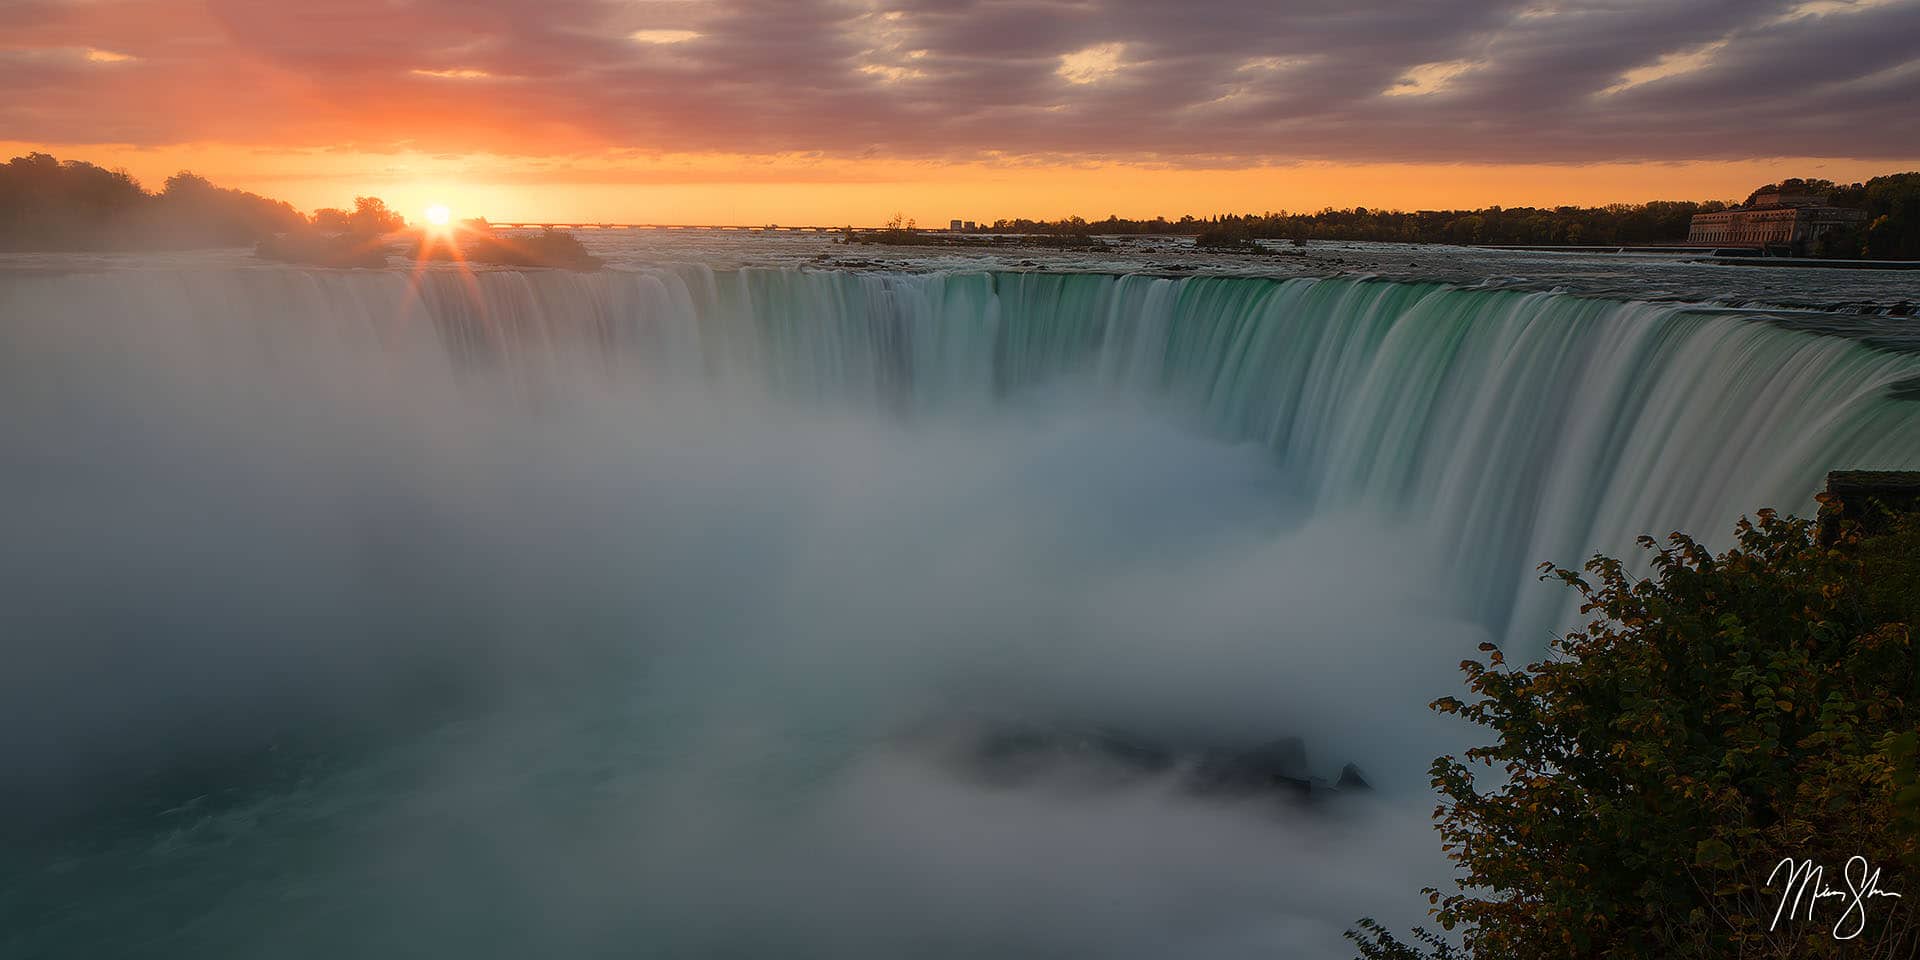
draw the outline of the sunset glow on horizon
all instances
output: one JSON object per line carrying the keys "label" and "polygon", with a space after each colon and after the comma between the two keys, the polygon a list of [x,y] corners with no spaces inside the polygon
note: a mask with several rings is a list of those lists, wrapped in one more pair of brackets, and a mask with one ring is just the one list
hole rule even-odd
{"label": "sunset glow on horizon", "polygon": [[1913,162],[1796,157],[1734,161],[1627,162],[1584,164],[1448,164],[1308,162],[1234,168],[1195,168],[1137,163],[961,163],[708,155],[634,157],[610,154],[531,158],[504,156],[249,149],[213,144],[166,146],[0,143],[13,156],[37,150],[126,170],[151,188],[179,170],[192,170],[218,183],[286,200],[303,211],[350,205],[354,195],[377,194],[399,210],[422,212],[436,204],[493,220],[686,224],[878,225],[897,213],[926,225],[943,225],[948,219],[1166,217],[1362,206],[1404,210],[1510,206],[1599,205],[1665,199],[1739,199],[1758,184],[1793,176],[1815,176],[1842,182],[1860,181]]}
{"label": "sunset glow on horizon", "polygon": [[[1437,5],[1417,11],[1363,5],[1323,14],[1228,2],[1199,19],[1157,4],[1110,0],[1067,6],[1022,0],[949,9],[878,2],[559,2],[482,16],[452,0],[394,4],[354,0],[308,9],[226,0],[50,0],[13,12],[0,75],[26,95],[0,105],[10,156],[37,150],[128,170],[151,187],[183,168],[311,210],[372,193],[407,211],[441,203],[494,219],[684,223],[879,224],[897,212],[913,220],[1189,215],[1356,206],[1417,209],[1739,198],[1758,184],[1793,175],[1852,181],[1920,164],[1920,132],[1907,116],[1919,83],[1906,41],[1920,29],[1920,3],[1866,0],[1718,7],[1643,4],[1592,9],[1559,3]],[[1792,111],[1777,111],[1773,83],[1781,61],[1825,64]]]}

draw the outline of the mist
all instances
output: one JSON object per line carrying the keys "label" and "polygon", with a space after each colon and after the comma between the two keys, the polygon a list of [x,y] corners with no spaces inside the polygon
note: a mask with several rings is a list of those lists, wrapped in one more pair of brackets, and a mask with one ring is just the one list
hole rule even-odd
{"label": "mist", "polygon": [[[16,907],[85,901],[92,935],[70,925],[18,926],[18,946],[130,936],[207,955],[624,953],[640,947],[710,955],[1076,954],[1229,956],[1290,947],[1330,950],[1358,916],[1417,921],[1420,886],[1447,876],[1427,821],[1426,764],[1459,741],[1424,705],[1456,684],[1453,665],[1489,633],[1450,614],[1449,584],[1417,524],[1358,511],[1315,512],[1269,448],[1204,437],[1175,409],[1070,378],[999,405],[917,413],[843,403],[794,403],[698,378],[609,373],[560,345],[535,366],[456,362],[428,329],[303,326],[194,297],[179,316],[94,300],[29,314],[9,329],[6,425],[5,673],[0,676],[9,829],[30,853],[8,879]],[[1299,736],[1319,778],[1355,762],[1378,790],[1311,809],[1185,794],[1169,776],[1098,785],[1066,773],[1009,788],[960,776],[916,731],[954,724],[1116,729],[1180,746],[1235,748]]]}

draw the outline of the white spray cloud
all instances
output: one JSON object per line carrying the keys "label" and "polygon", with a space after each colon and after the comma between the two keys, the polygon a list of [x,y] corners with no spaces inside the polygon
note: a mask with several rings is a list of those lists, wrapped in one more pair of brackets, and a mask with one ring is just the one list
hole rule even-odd
{"label": "white spray cloud", "polygon": [[[495,956],[653,948],[704,955],[1048,954],[1231,956],[1295,945],[1327,950],[1359,915],[1408,918],[1420,886],[1445,878],[1427,819],[1424,766],[1458,736],[1427,716],[1426,699],[1455,686],[1451,665],[1484,634],[1431,613],[1445,592],[1417,533],[1365,515],[1308,516],[1265,449],[1198,438],[1154,410],[1070,387],[993,411],[901,418],[660,383],[518,379],[525,371],[455,366],[417,331],[256,330],[115,323],[96,315],[92,331],[40,326],[14,336],[51,366],[10,381],[8,500],[32,506],[9,522],[5,699],[15,719],[1,742],[15,796],[80,806],[187,759],[241,756],[268,739],[314,754],[317,772],[226,790],[118,840],[77,832],[45,894],[87,904],[97,949],[135,935],[209,954],[298,941],[317,951]],[[1383,790],[1315,814],[1193,799],[1157,780],[1112,790],[991,789],[955,776],[901,738],[918,723],[959,715],[1116,727],[1185,742],[1242,746],[1302,735],[1321,777],[1354,760]],[[65,947],[74,930],[28,932]],[[177,910],[146,909],[164,889]]]}

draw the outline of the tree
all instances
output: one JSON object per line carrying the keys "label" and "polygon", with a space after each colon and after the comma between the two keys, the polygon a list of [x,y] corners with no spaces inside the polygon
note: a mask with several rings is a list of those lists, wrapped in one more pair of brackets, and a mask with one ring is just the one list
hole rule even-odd
{"label": "tree", "polygon": [[568,233],[547,226],[540,234],[530,237],[503,237],[481,234],[472,237],[464,254],[467,260],[473,262],[520,266],[556,268],[589,271],[600,268],[602,261],[590,253],[580,241]]}
{"label": "tree", "polygon": [[147,205],[152,198],[125,171],[109,171],[89,163],[59,160],[45,153],[31,153],[0,166],[0,249],[26,250],[101,249],[116,247],[123,238],[116,233],[115,226]]}
{"label": "tree", "polygon": [[354,211],[346,217],[348,232],[369,237],[382,235],[403,229],[406,224],[405,219],[388,208],[384,201],[376,197],[356,197]]}
{"label": "tree", "polygon": [[[1869,901],[1866,928],[1857,940],[1835,940],[1830,930],[1842,909],[1824,900],[1819,921],[1790,920],[1769,931],[1781,891],[1768,875],[1786,857],[1822,864],[1833,887],[1849,857],[1860,855],[1908,880],[1907,896],[1920,897],[1919,672],[1915,666],[1914,625],[1920,622],[1920,515],[1909,514],[1872,536],[1828,507],[1836,534],[1828,544],[1815,540],[1810,523],[1765,512],[1737,527],[1737,546],[1717,556],[1681,533],[1662,546],[1645,537],[1655,575],[1635,581],[1620,560],[1596,556],[1581,572],[1547,566],[1544,573],[1577,590],[1594,622],[1558,641],[1547,661],[1511,670],[1491,643],[1488,660],[1462,662],[1474,701],[1445,697],[1432,706],[1488,728],[1496,742],[1435,761],[1432,781],[1444,799],[1435,812],[1445,849],[1461,868],[1457,892],[1428,891],[1443,928],[1461,930],[1466,948],[1482,958],[1911,956],[1920,949],[1920,926],[1897,899]],[[1474,767],[1493,768],[1483,784]]]}
{"label": "tree", "polygon": [[1195,247],[1206,249],[1244,251],[1259,251],[1259,247],[1252,237],[1250,229],[1238,223],[1231,223],[1209,228],[1201,231],[1195,237]]}
{"label": "tree", "polygon": [[1470,215],[1453,221],[1448,230],[1451,240],[1460,243],[1480,243],[1485,239],[1486,223],[1485,218],[1477,215]]}
{"label": "tree", "polygon": [[197,199],[213,194],[217,188],[206,178],[188,171],[181,171],[165,179],[162,196],[185,200]]}
{"label": "tree", "polygon": [[151,195],[123,171],[108,171],[84,162],[58,160],[38,153],[14,159],[0,169],[0,248],[42,250],[155,249],[243,245],[298,224],[303,220],[289,205],[244,192],[216,187],[203,177],[185,171],[168,178],[161,193]]}
{"label": "tree", "polygon": [[1855,226],[1839,226],[1828,230],[1815,238],[1811,252],[1816,257],[1831,259],[1851,259],[1860,257],[1865,249],[1865,231]]}
{"label": "tree", "polygon": [[1414,943],[1404,943],[1383,925],[1369,917],[1358,920],[1355,929],[1346,930],[1345,937],[1356,944],[1360,960],[1466,960],[1466,953],[1442,936],[1425,929],[1416,927],[1413,932]]}
{"label": "tree", "polygon": [[337,208],[322,208],[315,211],[311,218],[311,224],[315,229],[325,233],[339,234],[349,232],[352,227],[351,215],[348,211]]}
{"label": "tree", "polygon": [[1920,173],[1907,173],[1875,178],[1867,183],[1864,191],[1867,212],[1873,220],[1867,230],[1866,255],[1875,258],[1920,258]]}
{"label": "tree", "polygon": [[299,228],[304,219],[288,204],[243,191],[218,187],[206,178],[184,170],[168,178],[161,193],[143,210],[136,222],[125,227],[141,247],[241,246],[282,231]]}

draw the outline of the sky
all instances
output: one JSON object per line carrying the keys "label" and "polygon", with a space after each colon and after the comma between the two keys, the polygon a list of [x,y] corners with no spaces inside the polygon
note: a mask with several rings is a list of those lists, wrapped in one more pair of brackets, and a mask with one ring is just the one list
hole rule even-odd
{"label": "sky", "polygon": [[1920,167],[1920,0],[660,0],[0,0],[0,150],[40,150],[126,169],[151,186],[181,168],[316,209],[376,193],[410,216],[433,202],[496,219],[815,225],[880,223],[896,212],[927,225],[957,218],[1183,215],[1360,205],[1408,208],[1740,198],[1758,184],[1797,174],[1846,181]]}

